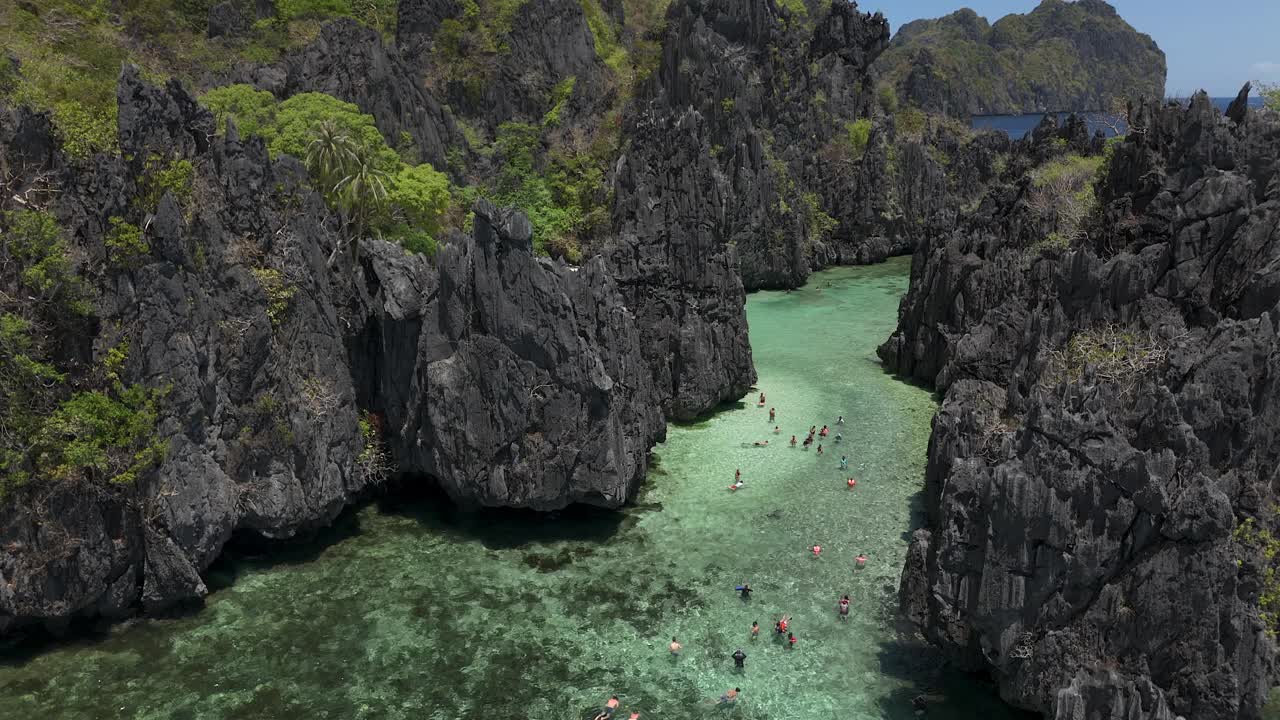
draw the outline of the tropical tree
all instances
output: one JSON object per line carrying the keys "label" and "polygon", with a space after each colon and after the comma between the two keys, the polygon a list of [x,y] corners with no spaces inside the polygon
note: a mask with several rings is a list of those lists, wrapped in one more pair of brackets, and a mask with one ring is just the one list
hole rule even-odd
{"label": "tropical tree", "polygon": [[336,184],[334,189],[338,205],[346,219],[348,243],[351,249],[353,267],[358,260],[359,243],[375,219],[382,215],[388,199],[389,175],[374,164],[374,160],[365,153],[360,153],[356,158],[347,175]]}
{"label": "tropical tree", "polygon": [[309,172],[326,197],[332,200],[335,196],[337,184],[347,177],[359,161],[361,153],[360,147],[347,131],[331,120],[323,120],[314,127],[314,138],[308,143],[304,162]]}

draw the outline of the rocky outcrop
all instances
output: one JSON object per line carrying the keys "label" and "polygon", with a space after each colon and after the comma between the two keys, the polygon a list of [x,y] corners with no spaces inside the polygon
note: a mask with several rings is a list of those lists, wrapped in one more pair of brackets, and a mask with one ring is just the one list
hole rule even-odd
{"label": "rocky outcrop", "polygon": [[1064,251],[1033,246],[1044,231],[1026,213],[1026,184],[1004,184],[987,195],[971,222],[917,250],[897,333],[880,351],[889,368],[935,382],[946,394],[930,442],[925,494],[930,526],[914,535],[900,590],[903,610],[954,662],[967,669],[991,671],[1008,702],[1058,718],[1121,717],[1147,720],[1256,718],[1276,675],[1271,609],[1260,598],[1274,590],[1265,538],[1276,531],[1275,459],[1280,451],[1279,354],[1280,180],[1280,117],[1248,111],[1224,119],[1201,94],[1187,107],[1140,106],[1130,119],[1134,132],[1115,148],[1098,191],[1100,209],[1086,236]]}
{"label": "rocky outcrop", "polygon": [[[508,120],[540,122],[553,103],[553,89],[562,81],[573,77],[572,115],[600,114],[611,105],[615,87],[610,70],[597,54],[597,44],[579,0],[544,0],[520,3],[507,27],[497,27],[499,10],[486,7],[484,17],[464,16],[465,8],[461,2],[429,0],[402,0],[399,5],[400,24],[397,28],[397,44],[408,59],[421,71],[440,80],[438,87],[453,110],[492,130]],[[464,26],[483,23],[463,38],[437,43],[436,33],[447,19]],[[496,51],[473,41],[476,37],[495,33]]]}
{"label": "rocky outcrop", "polygon": [[1164,54],[1150,37],[1135,30],[1104,0],[1043,0],[1031,13],[1007,15],[992,25],[968,7],[938,19],[912,21],[899,29],[889,49],[876,63],[876,71],[895,89],[900,100],[930,112],[965,118],[974,114],[1014,114],[1048,112],[1112,110],[1115,99],[1144,97],[1157,101],[1163,98],[1166,65]]}
{"label": "rocky outcrop", "polygon": [[379,33],[350,19],[339,19],[325,24],[314,41],[274,65],[240,67],[233,79],[271,92],[282,99],[302,92],[322,92],[354,104],[371,116],[390,145],[442,171],[450,168],[450,151],[465,150],[467,145],[449,110],[426,89],[419,75],[395,48],[385,45]]}
{"label": "rocky outcrop", "polygon": [[[301,170],[294,160],[271,162],[260,140],[240,141],[233,125],[224,137],[212,136],[213,118],[174,83],[161,91],[142,82],[134,68],[126,68],[119,85],[121,145],[133,157],[186,158],[198,167],[191,205],[166,193],[157,207],[138,215],[139,174],[118,158],[99,157],[92,168],[68,167],[54,151],[44,157],[44,165],[13,165],[55,179],[60,189],[50,207],[89,268],[110,268],[95,276],[97,337],[87,334],[84,361],[100,362],[107,351],[123,343],[130,350],[120,373],[124,380],[167,390],[157,431],[168,452],[159,467],[128,487],[38,479],[4,496],[0,523],[0,631],[37,621],[56,626],[77,615],[119,616],[140,604],[154,611],[205,594],[200,575],[235,531],[282,539],[327,523],[368,484],[353,468],[361,446],[342,335],[332,303],[333,290],[322,250],[333,239],[322,223],[326,213],[318,199],[300,186]],[[110,216],[129,218],[145,228],[150,254],[129,269],[111,267],[103,236]],[[258,278],[265,271],[276,272],[294,288],[287,311],[271,319],[267,289]],[[31,127],[20,110],[8,113],[7,127]],[[332,399],[321,408],[308,400],[311,387]],[[46,136],[37,145],[56,147]]]}
{"label": "rocky outcrop", "polygon": [[500,212],[482,200],[476,207],[474,242],[458,237],[439,252],[436,272],[420,257],[407,258],[396,245],[374,244],[365,270],[373,310],[366,326],[353,343],[353,364],[359,369],[362,404],[385,418],[390,448],[400,471],[430,475],[459,503],[548,510],[579,502],[617,508],[633,494],[646,472],[649,448],[665,435],[665,424],[635,321],[600,257],[577,269],[532,255],[530,222],[518,211]]}
{"label": "rocky outcrop", "polygon": [[[670,7],[660,66],[641,94],[635,113],[624,131],[634,155],[655,151],[651,147],[679,147],[682,159],[704,170],[685,176],[700,187],[682,186],[673,190],[702,198],[705,206],[680,219],[680,228],[711,234],[736,246],[746,289],[801,285],[811,270],[836,257],[822,245],[828,236],[852,237],[852,204],[842,202],[852,178],[839,170],[855,161],[821,152],[844,134],[844,122],[868,112],[867,66],[888,41],[888,29],[883,17],[859,13],[853,4],[837,3],[797,16],[767,0],[740,2],[689,0]],[[635,213],[629,177],[619,177],[619,209],[628,218]],[[629,156],[622,161],[631,167],[638,164]]]}
{"label": "rocky outcrop", "polygon": [[[154,613],[206,594],[201,575],[233,535],[287,539],[324,525],[392,471],[427,475],[461,504],[558,508],[577,501],[615,507],[628,500],[645,472],[649,447],[664,434],[662,403],[641,353],[637,324],[600,258],[576,270],[532,256],[524,215],[478,205],[474,238],[454,237],[433,262],[372,240],[358,265],[328,262],[337,241],[333,219],[294,158],[270,158],[261,138],[240,138],[233,122],[216,136],[212,117],[175,82],[162,89],[145,84],[131,66],[120,77],[120,156],[100,156],[74,165],[61,154],[47,117],[20,110],[0,112],[0,164],[10,172],[5,199],[54,214],[80,277],[93,289],[93,311],[84,321],[69,320],[50,343],[52,362],[80,389],[92,387],[107,356],[120,383],[162,389],[154,439],[165,448],[163,459],[129,483],[109,483],[86,474],[39,475],[0,492],[0,635],[31,624],[59,630],[75,617],[120,617],[141,608]],[[155,207],[143,200],[154,158],[193,164],[190,192],[164,191]],[[105,241],[110,217],[137,225],[145,245],[140,257],[122,264]],[[0,299],[9,302],[16,273],[11,262],[0,269]]]}

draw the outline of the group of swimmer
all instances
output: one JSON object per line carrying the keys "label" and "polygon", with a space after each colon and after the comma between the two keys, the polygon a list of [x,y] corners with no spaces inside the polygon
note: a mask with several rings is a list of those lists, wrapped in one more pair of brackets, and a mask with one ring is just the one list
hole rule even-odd
{"label": "group of swimmer", "polygon": [[[804,450],[808,450],[815,442],[815,438],[827,438],[832,432],[830,427],[824,424],[820,429],[815,425],[810,427],[807,437],[801,444]],[[735,482],[728,487],[732,492],[744,487],[745,483],[742,478],[741,468],[735,472]],[[766,439],[743,444],[744,447],[766,447],[770,445],[770,441]],[[849,466],[849,460],[847,456],[842,454],[839,464],[840,471],[847,470]],[[766,397],[765,393],[760,393],[757,406],[763,408],[766,404]],[[769,410],[769,422],[775,422],[777,410],[772,406]],[[855,488],[857,484],[855,478],[849,477],[846,482],[849,489]],[[816,452],[817,455],[825,455],[824,447],[819,441]],[[796,435],[791,435],[790,446],[795,447],[799,442]],[[838,443],[843,440],[843,435],[836,431],[833,440]],[[842,415],[834,422],[838,426],[844,425],[844,419]],[[774,425],[773,434],[781,434],[780,426]]]}
{"label": "group of swimmer", "polygon": [[[791,626],[792,619],[790,614],[785,614],[774,620],[774,634],[790,651],[796,648],[798,640]],[[802,446],[806,450],[819,439],[825,439],[833,433],[832,428],[826,425],[820,428],[811,426]],[[620,706],[618,696],[612,696],[594,720],[611,720]],[[839,621],[848,620],[851,604],[850,596],[844,593],[837,602],[835,608]],[[725,692],[713,703],[723,705],[736,703],[742,688],[734,688]],[[738,647],[731,655],[736,670],[744,671],[747,654]],[[672,658],[679,658],[684,646],[673,636],[667,647]],[[753,590],[748,582],[734,587],[743,601],[749,601]],[[735,491],[745,486],[741,469],[735,470],[735,480],[728,490]],[[753,621],[750,630],[750,641],[757,641],[760,631],[759,621]],[[855,558],[856,568],[864,568],[868,559],[866,554],[860,553]],[[821,557],[822,547],[819,543],[808,546],[814,559]],[[766,447],[770,444],[769,440],[742,443],[744,447]],[[777,409],[770,407],[768,417],[771,424],[777,421]],[[847,456],[842,454],[839,467],[847,471],[849,463]],[[762,391],[758,398],[757,407],[766,407],[766,396]],[[857,480],[850,476],[846,481],[848,489],[855,489]],[[836,430],[833,440],[838,443],[843,440],[842,434]],[[639,720],[640,711],[633,711],[629,720]],[[824,455],[823,445],[819,442],[817,446],[817,455]],[[789,442],[793,448],[799,443],[794,434]],[[834,422],[837,427],[844,425],[843,415]],[[773,434],[781,434],[781,428],[775,424]]]}

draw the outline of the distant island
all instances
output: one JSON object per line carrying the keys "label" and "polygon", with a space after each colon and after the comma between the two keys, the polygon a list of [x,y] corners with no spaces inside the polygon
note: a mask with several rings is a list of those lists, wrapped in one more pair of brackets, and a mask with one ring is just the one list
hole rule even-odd
{"label": "distant island", "polygon": [[992,24],[969,8],[962,9],[942,18],[913,21],[902,26],[875,65],[883,83],[894,88],[900,101],[927,111],[959,117],[1063,111],[1107,110],[1117,98],[1163,98],[1166,72],[1165,56],[1151,37],[1132,27],[1104,0],[1045,0],[1029,14],[1010,14]]}

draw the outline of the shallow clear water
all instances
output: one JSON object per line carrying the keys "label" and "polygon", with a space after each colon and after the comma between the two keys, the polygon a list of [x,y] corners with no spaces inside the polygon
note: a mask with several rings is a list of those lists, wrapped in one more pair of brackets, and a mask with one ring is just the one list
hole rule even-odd
{"label": "shallow clear water", "polygon": [[[893,640],[891,608],[921,478],[934,401],[927,391],[891,379],[876,362],[873,348],[893,330],[898,299],[906,288],[908,261],[900,258],[883,265],[821,272],[802,291],[751,295],[748,312],[761,389],[778,412],[779,436],[752,398],[701,423],[672,429],[637,505],[621,513],[581,512],[550,519],[518,514],[461,515],[435,500],[363,508],[347,515],[317,546],[228,561],[210,579],[219,586],[199,613],[177,619],[140,621],[75,644],[10,656],[0,667],[0,718],[377,718],[531,720],[587,718],[613,692],[649,718],[726,717],[779,720],[912,718],[908,699],[929,686],[947,698],[930,707],[929,718],[1003,720],[1014,716],[974,679],[941,672],[932,653]],[[786,440],[845,415],[844,440],[822,455],[787,446]],[[771,635],[772,621],[783,612],[792,614],[798,647],[788,650]],[[714,706],[710,700],[735,685],[744,691],[736,707]],[[846,592],[854,599],[850,620],[838,622],[834,604]],[[748,654],[745,672],[736,673],[729,655],[738,647]],[[756,590],[750,603],[741,602],[733,586],[745,580]],[[736,493],[726,490],[739,467],[747,484]],[[673,634],[685,647],[677,659],[665,649]],[[748,639],[753,619],[763,626],[759,640]],[[870,556],[866,568],[854,569],[858,552]],[[841,452],[850,456],[850,472],[838,469]],[[807,549],[816,542],[825,548],[816,560]]]}

